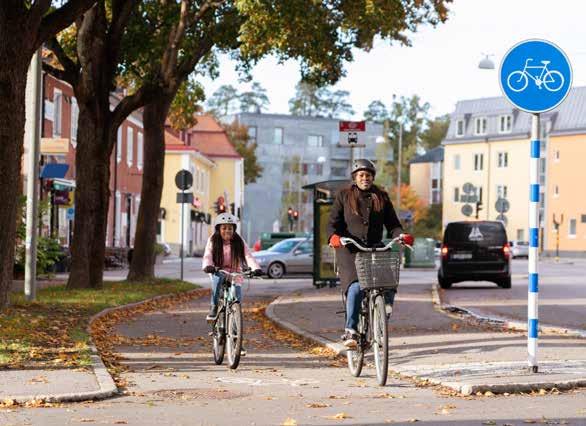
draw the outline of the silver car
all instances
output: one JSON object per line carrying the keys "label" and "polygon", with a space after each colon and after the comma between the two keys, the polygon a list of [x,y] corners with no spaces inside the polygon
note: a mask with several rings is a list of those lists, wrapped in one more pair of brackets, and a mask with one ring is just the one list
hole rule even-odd
{"label": "silver car", "polygon": [[512,257],[514,258],[518,258],[522,257],[524,258],[528,258],[529,250],[529,243],[526,241],[522,241],[516,240],[514,241],[510,241],[510,245]]}
{"label": "silver car", "polygon": [[253,255],[259,264],[264,273],[271,278],[282,278],[285,274],[296,273],[313,273],[313,239],[309,238],[290,238],[281,241],[266,250],[254,252]]}

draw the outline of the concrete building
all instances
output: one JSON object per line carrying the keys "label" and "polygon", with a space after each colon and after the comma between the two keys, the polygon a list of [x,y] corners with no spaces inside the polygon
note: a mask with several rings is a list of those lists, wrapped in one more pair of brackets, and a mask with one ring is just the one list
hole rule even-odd
{"label": "concrete building", "polygon": [[[230,123],[235,120],[248,127],[250,138],[258,144],[256,152],[258,162],[263,168],[263,174],[256,182],[245,187],[244,224],[245,237],[252,242],[259,238],[261,232],[284,230],[288,228],[286,213],[288,206],[299,211],[299,218],[294,230],[310,232],[313,227],[313,220],[311,198],[308,192],[301,189],[303,185],[327,180],[348,178],[351,158],[350,148],[340,146],[339,120],[335,119],[275,114],[242,113],[231,116],[224,117],[223,121]],[[365,134],[360,136],[367,147],[355,149],[354,158],[364,157],[375,160],[375,146],[377,137],[381,136],[383,131],[382,125],[367,122]]]}
{"label": "concrete building", "polygon": [[442,204],[442,185],[443,181],[442,174],[443,168],[444,148],[440,146],[430,150],[423,154],[415,157],[410,161],[410,186],[424,203],[427,206],[434,204]]}

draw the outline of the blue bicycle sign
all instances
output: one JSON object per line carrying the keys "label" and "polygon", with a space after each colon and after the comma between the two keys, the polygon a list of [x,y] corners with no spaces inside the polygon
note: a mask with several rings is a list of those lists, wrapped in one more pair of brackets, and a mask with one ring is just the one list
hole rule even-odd
{"label": "blue bicycle sign", "polygon": [[522,110],[533,113],[545,112],[558,106],[565,98],[571,87],[572,73],[569,61],[565,54],[556,46],[550,42],[543,40],[529,40],[520,43],[511,48],[502,61],[499,73],[501,88],[506,97],[516,106]]}

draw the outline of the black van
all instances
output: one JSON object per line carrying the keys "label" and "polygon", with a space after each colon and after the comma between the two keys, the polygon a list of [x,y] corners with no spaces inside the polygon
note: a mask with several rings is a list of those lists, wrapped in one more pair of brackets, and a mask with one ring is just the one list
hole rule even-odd
{"label": "black van", "polygon": [[448,289],[454,283],[464,281],[492,281],[502,288],[511,288],[511,254],[505,229],[502,223],[497,221],[462,221],[449,223],[446,227],[441,248],[441,263],[438,273],[438,281],[441,288]]}

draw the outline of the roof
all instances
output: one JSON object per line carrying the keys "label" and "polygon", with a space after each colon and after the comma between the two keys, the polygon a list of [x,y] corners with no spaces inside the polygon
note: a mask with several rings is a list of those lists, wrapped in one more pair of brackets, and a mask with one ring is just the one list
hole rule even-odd
{"label": "roof", "polygon": [[[450,118],[450,125],[444,142],[451,143],[463,143],[480,140],[528,138],[531,131],[531,114],[521,111],[510,103],[505,96],[457,101],[455,109]],[[586,130],[586,86],[572,88],[567,97],[558,107],[541,115],[542,123],[550,123],[545,126],[550,126],[550,134],[554,135]],[[475,118],[485,117],[487,121],[487,131],[485,135],[474,135],[474,126]],[[512,115],[511,131],[507,133],[499,133],[499,118],[503,115]],[[464,121],[464,136],[456,137],[457,121]]]}
{"label": "roof", "polygon": [[410,161],[410,164],[417,163],[431,163],[442,162],[444,157],[444,148],[441,146],[439,146],[427,151],[423,154],[416,156]]}
{"label": "roof", "polygon": [[197,117],[198,123],[188,131],[191,141],[191,146],[195,147],[200,152],[208,157],[242,158],[240,154],[238,153],[229,139],[226,132],[212,116],[201,115]]}

